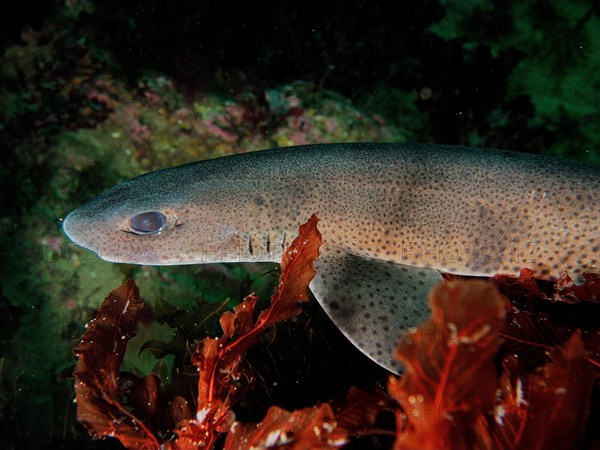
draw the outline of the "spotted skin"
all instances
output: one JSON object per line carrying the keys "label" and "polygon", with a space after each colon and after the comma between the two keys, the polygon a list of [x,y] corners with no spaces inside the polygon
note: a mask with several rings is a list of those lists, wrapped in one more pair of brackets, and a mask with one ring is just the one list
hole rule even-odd
{"label": "spotted skin", "polygon": [[[269,150],[231,156],[158,171],[121,183],[68,215],[62,227],[74,242],[92,250],[108,261],[159,265],[246,261],[279,261],[284,247],[295,237],[298,226],[316,212],[324,239],[319,275],[311,287],[334,320],[337,315],[330,302],[344,303],[349,310],[356,300],[351,293],[364,289],[363,270],[373,264],[391,263],[458,274],[487,276],[500,272],[516,274],[521,267],[530,267],[538,277],[553,278],[564,270],[577,279],[584,271],[599,271],[600,221],[600,171],[597,167],[535,155],[494,150],[428,145],[366,144],[328,144]],[[160,211],[167,219],[160,233],[139,235],[130,231],[130,218],[146,211]],[[347,254],[365,264],[343,264],[347,280],[360,279],[345,296],[325,286],[328,273],[334,273],[336,258],[348,263]],[[361,319],[375,328],[381,325],[378,312],[383,305],[369,302]],[[420,305],[420,315],[426,312],[425,293],[435,276],[424,270],[428,282],[408,299]],[[369,356],[381,363],[372,341]],[[399,320],[403,328],[415,323],[415,319]],[[356,344],[360,332],[353,329],[351,338]],[[401,293],[393,297],[402,305],[403,297]],[[343,331],[346,321],[337,320]]]}
{"label": "spotted skin", "polygon": [[435,270],[402,265],[390,262],[347,254],[323,256],[317,263],[317,274],[311,284],[311,289],[335,324],[353,344],[374,361],[395,373],[400,373],[402,369],[399,363],[393,356],[401,332],[427,319],[429,312],[425,300],[431,287],[442,281],[441,275]]}

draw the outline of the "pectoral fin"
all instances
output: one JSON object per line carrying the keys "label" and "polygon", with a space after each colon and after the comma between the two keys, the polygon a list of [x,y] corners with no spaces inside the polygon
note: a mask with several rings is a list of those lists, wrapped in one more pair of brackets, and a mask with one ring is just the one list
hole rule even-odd
{"label": "pectoral fin", "polygon": [[398,340],[402,333],[426,319],[429,314],[427,295],[432,286],[442,281],[442,277],[436,270],[396,264],[375,259],[371,259],[344,253],[339,255],[322,255],[316,264],[317,274],[311,283],[310,287],[319,302],[336,325],[353,344],[378,364],[395,373],[402,372],[401,365],[392,357]]}

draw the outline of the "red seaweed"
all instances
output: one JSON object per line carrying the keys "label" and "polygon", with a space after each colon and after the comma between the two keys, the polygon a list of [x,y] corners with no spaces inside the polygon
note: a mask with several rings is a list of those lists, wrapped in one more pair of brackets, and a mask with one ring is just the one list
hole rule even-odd
{"label": "red seaweed", "polygon": [[365,392],[352,387],[345,400],[327,402],[290,411],[271,405],[260,423],[242,423],[235,420],[234,407],[253,379],[243,357],[267,329],[301,312],[299,303],[307,300],[308,285],[315,273],[313,265],[322,241],[316,226],[318,219],[314,215],[299,231],[299,236],[283,256],[280,281],[267,308],[256,315],[257,296],[250,294],[233,310],[220,315],[221,337],[202,339],[196,343],[191,359],[198,372],[196,400],[176,391],[168,402],[155,375],[140,377],[120,371],[125,350],[139,323],[147,321],[149,314],[132,279],[108,295],[75,350],[78,360],[75,370],[77,417],[93,438],[116,437],[129,449],[186,449],[211,448],[226,432],[225,449],[250,448],[320,449],[339,448],[355,436],[387,434],[376,426],[376,417],[386,409],[396,414],[396,448],[541,448],[549,446],[576,447],[582,443],[591,406],[593,385],[600,373],[600,329],[593,326],[575,328],[558,320],[554,308],[567,308],[576,323],[583,307],[596,308],[599,293],[600,279],[596,274],[584,274],[585,284],[575,285],[566,275],[555,283],[535,279],[526,268],[517,278],[499,274],[490,281],[457,279],[438,285],[430,293],[431,318],[401,338],[396,354],[407,370],[401,378],[389,377],[388,394],[377,388]]}

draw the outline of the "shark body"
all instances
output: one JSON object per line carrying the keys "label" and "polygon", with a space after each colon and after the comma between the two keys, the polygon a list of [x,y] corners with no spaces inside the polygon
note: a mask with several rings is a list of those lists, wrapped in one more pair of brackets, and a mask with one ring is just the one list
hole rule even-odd
{"label": "shark body", "polygon": [[110,261],[152,265],[277,261],[296,235],[298,227],[316,212],[324,241],[311,290],[337,326],[362,351],[379,364],[397,373],[401,369],[391,356],[400,333],[428,317],[427,294],[430,287],[441,280],[440,271],[454,274],[488,276],[501,272],[517,274],[521,267],[530,267],[538,277],[553,278],[565,270],[575,279],[584,272],[600,270],[600,168],[536,155],[495,150],[431,145],[370,144],[322,144],[260,151],[199,162],[146,174],[119,184],[66,216],[62,227],[71,240]]}

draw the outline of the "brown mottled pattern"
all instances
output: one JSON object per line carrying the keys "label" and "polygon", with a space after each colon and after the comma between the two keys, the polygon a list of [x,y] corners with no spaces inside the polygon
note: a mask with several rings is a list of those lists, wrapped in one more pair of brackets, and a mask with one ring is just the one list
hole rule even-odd
{"label": "brown mottled pattern", "polygon": [[[427,145],[369,144],[328,144],[269,150],[226,157],[155,172],[121,183],[67,216],[63,230],[75,242],[98,253],[104,260],[155,265],[245,261],[279,261],[284,247],[296,236],[298,226],[317,212],[324,241],[318,276],[310,286],[323,306],[342,331],[369,356],[392,371],[398,368],[388,359],[398,331],[413,325],[428,312],[425,301],[428,288],[440,279],[438,274],[426,267],[457,274],[490,275],[500,272],[516,274],[521,267],[531,267],[538,276],[555,277],[564,269],[577,279],[583,271],[599,271],[600,168],[541,156],[494,150]],[[130,217],[145,211],[161,211],[168,219],[160,234],[138,235],[129,231]]]}

